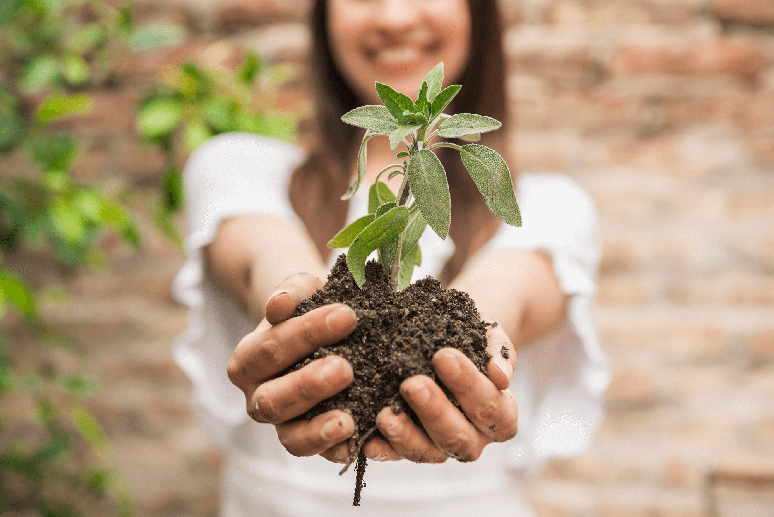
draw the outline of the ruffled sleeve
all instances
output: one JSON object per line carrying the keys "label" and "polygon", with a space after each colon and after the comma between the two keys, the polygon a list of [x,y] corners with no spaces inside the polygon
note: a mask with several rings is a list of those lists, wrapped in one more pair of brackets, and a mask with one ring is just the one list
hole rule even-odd
{"label": "ruffled sleeve", "polygon": [[603,394],[610,381],[609,360],[599,345],[592,318],[592,305],[596,291],[601,248],[597,214],[593,203],[583,189],[568,178],[557,174],[521,175],[516,189],[524,226],[520,228],[503,225],[487,246],[491,249],[514,248],[544,251],[551,257],[555,273],[563,292],[570,296],[566,326],[544,341],[519,352],[511,389],[515,392],[519,405],[520,427],[518,437],[510,443],[511,451],[510,462],[512,467],[535,469],[547,458],[576,455],[588,448],[602,419],[604,408]]}
{"label": "ruffled sleeve", "polygon": [[248,418],[243,393],[227,379],[226,368],[236,344],[256,326],[243,308],[208,277],[204,266],[203,248],[213,240],[222,221],[230,217],[247,213],[267,213],[277,215],[295,224],[301,225],[288,200],[287,189],[290,174],[303,158],[303,153],[293,145],[254,135],[234,133],[215,137],[198,148],[187,161],[184,172],[187,224],[187,236],[185,240],[186,261],[173,282],[173,294],[178,301],[189,307],[189,325],[187,330],[176,342],[173,351],[175,361],[187,375],[193,384],[193,398],[202,424],[219,446],[226,448],[232,439],[231,432]]}

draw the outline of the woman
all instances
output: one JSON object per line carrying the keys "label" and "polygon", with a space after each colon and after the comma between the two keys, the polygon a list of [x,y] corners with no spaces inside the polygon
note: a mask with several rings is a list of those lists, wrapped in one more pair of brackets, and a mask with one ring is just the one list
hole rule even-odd
{"label": "woman", "polygon": [[[312,10],[312,65],[317,101],[317,132],[309,150],[242,133],[217,137],[196,151],[185,168],[189,232],[186,242],[189,257],[175,283],[177,297],[191,306],[191,328],[175,347],[176,359],[192,380],[202,422],[225,454],[222,516],[339,515],[350,506],[355,473],[337,476],[338,468],[328,461],[343,462],[354,424],[349,414],[334,410],[307,422],[289,422],[313,405],[345,388],[353,380],[351,366],[339,357],[327,357],[287,376],[275,377],[296,360],[351,333],[357,323],[353,310],[341,305],[325,306],[298,318],[289,318],[298,302],[320,287],[335,256],[324,245],[341,227],[365,213],[366,187],[347,203],[339,199],[355,175],[355,156],[362,134],[339,121],[342,114],[359,105],[379,103],[373,86],[376,80],[412,94],[430,69],[443,60],[446,82],[464,85],[451,111],[484,114],[505,122],[502,130],[486,135],[485,143],[509,159],[500,26],[495,0],[318,0]],[[401,394],[417,413],[425,430],[385,407],[376,420],[381,434],[365,444],[364,453],[378,461],[369,463],[360,515],[531,515],[511,474],[537,467],[542,459],[585,450],[601,417],[601,395],[608,382],[607,360],[597,346],[589,314],[595,283],[598,249],[594,208],[574,183],[557,175],[519,175],[516,188],[525,228],[506,227],[489,212],[459,161],[441,153],[449,178],[453,208],[450,238],[443,242],[430,230],[422,236],[423,263],[413,278],[433,274],[448,286],[468,292],[487,321],[500,322],[486,336],[493,357],[485,377],[455,349],[443,349],[432,359],[438,377],[457,397],[465,414],[452,407],[435,382],[424,376],[409,377],[401,386]],[[366,185],[395,157],[384,138],[371,140]],[[389,184],[397,191],[399,177]]]}

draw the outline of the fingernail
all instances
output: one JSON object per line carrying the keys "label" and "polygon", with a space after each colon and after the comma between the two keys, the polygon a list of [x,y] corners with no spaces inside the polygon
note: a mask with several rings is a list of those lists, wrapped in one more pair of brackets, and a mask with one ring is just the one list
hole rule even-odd
{"label": "fingernail", "polygon": [[452,350],[443,349],[435,354],[434,359],[439,360],[444,360],[444,369],[448,376],[455,378],[460,375],[461,371],[460,365],[458,359]]}
{"label": "fingernail", "polygon": [[344,430],[343,421],[335,419],[329,421],[323,425],[321,432],[323,439],[327,441],[339,441],[344,439]]}
{"label": "fingernail", "polygon": [[390,417],[386,417],[379,427],[380,432],[385,435],[385,437],[393,441],[399,436],[402,430],[401,422],[398,418]]}
{"label": "fingernail", "polygon": [[416,404],[423,405],[427,403],[430,397],[430,393],[427,387],[424,382],[419,382],[416,386],[412,387],[404,388],[404,391],[409,398]]}
{"label": "fingernail", "polygon": [[495,366],[510,380],[513,374],[513,368],[510,362],[500,355],[495,355],[492,360]]}
{"label": "fingernail", "polygon": [[[325,320],[329,330],[334,333],[340,333],[345,332],[351,329],[353,324],[357,325],[357,319],[353,310],[347,307],[340,307],[328,314]],[[343,317],[345,313],[347,317]]]}
{"label": "fingernail", "polygon": [[269,298],[274,298],[272,297],[279,296],[284,294],[288,294],[290,291],[286,289],[279,289],[274,291],[270,294]]}
{"label": "fingernail", "polygon": [[340,375],[344,370],[343,360],[336,358],[332,358],[327,360],[326,364],[322,368],[319,373],[319,378],[322,382],[327,383],[331,382],[335,377]]}

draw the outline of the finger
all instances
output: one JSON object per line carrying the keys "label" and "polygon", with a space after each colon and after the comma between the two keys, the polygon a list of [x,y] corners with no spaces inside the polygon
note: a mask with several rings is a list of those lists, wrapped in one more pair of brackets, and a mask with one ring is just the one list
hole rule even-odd
{"label": "finger", "polygon": [[335,410],[319,415],[311,420],[295,421],[276,426],[279,441],[289,453],[295,456],[310,456],[322,453],[348,439],[355,431],[354,421],[350,415],[340,410]]}
{"label": "finger", "polygon": [[[413,423],[405,411],[395,415],[391,408],[385,407],[377,416],[376,424],[384,439],[385,445],[399,456],[418,463],[443,463],[450,457],[435,445],[425,431]],[[379,445],[378,441],[373,447],[373,454],[389,455],[387,448],[377,449]]]}
{"label": "finger", "polygon": [[362,449],[367,458],[376,461],[384,462],[387,461],[397,461],[405,459],[405,457],[395,450],[389,442],[384,437],[376,435],[367,440]]}
{"label": "finger", "polygon": [[312,362],[300,369],[275,379],[260,384],[248,400],[248,413],[256,422],[277,424],[282,423],[304,413],[321,401],[329,398],[348,386],[353,381],[353,372],[350,364],[339,356],[329,356]]}
{"label": "finger", "polygon": [[323,288],[323,281],[315,276],[308,273],[298,273],[290,276],[281,282],[267,299],[265,313],[266,318],[273,326],[290,318],[293,314],[298,304],[319,289]]}
{"label": "finger", "polygon": [[308,356],[320,347],[338,342],[356,329],[357,319],[353,310],[344,304],[331,304],[316,309],[297,318],[282,322],[266,330],[253,332],[244,337],[237,346],[227,367],[228,376],[232,383],[239,387],[250,397],[258,384],[284,370],[301,359]]}
{"label": "finger", "polygon": [[513,345],[502,327],[498,326],[489,328],[486,334],[487,340],[487,351],[492,355],[492,359],[487,364],[489,380],[500,390],[504,390],[508,389],[517,361],[517,356]]}
{"label": "finger", "polygon": [[402,384],[400,390],[401,394],[416,413],[427,434],[440,450],[460,461],[472,461],[478,458],[486,445],[491,441],[469,422],[465,417],[449,400],[437,384],[428,377],[423,375],[418,375],[405,380]]}
{"label": "finger", "polygon": [[492,441],[501,442],[511,439],[516,436],[518,428],[518,409],[515,399],[509,390],[501,391],[481,373],[469,359],[457,349],[446,348],[437,352],[433,358],[433,366],[440,380],[454,395],[462,408],[465,415],[475,427]]}

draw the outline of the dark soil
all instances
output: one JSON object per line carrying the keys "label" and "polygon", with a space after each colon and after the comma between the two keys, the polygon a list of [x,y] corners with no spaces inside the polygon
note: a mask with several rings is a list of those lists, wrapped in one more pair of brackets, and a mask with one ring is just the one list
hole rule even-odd
{"label": "dark soil", "polygon": [[[493,325],[482,322],[473,301],[466,293],[452,289],[443,289],[437,280],[427,277],[396,293],[390,289],[387,276],[376,260],[366,264],[366,281],[362,289],[358,288],[342,254],[338,258],[323,288],[299,304],[294,315],[298,316],[324,305],[343,302],[353,308],[358,318],[357,329],[343,341],[320,349],[311,356],[290,368],[295,371],[312,361],[331,354],[339,355],[349,361],[354,371],[354,383],[337,395],[322,402],[300,417],[310,419],[333,408],[351,412],[357,429],[352,439],[348,465],[356,459],[364,442],[376,429],[376,415],[385,407],[390,406],[396,414],[405,410],[417,424],[417,417],[399,394],[399,386],[407,377],[423,374],[436,379],[431,360],[436,351],[446,347],[457,348],[470,358],[480,371],[486,374],[486,364],[491,356],[486,350],[486,330]],[[457,400],[438,382],[455,405]],[[360,494],[356,488],[356,501]]]}

